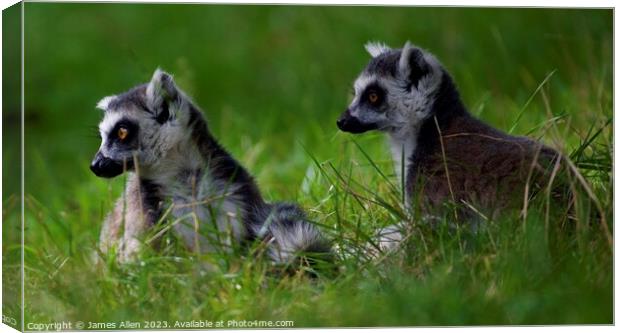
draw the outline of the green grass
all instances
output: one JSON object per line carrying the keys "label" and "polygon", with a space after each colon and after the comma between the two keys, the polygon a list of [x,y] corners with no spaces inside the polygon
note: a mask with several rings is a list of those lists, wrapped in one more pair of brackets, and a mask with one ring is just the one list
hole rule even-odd
{"label": "green grass", "polygon": [[[77,4],[26,3],[25,117],[26,121],[26,242],[25,246],[26,322],[61,320],[81,321],[206,320],[294,320],[296,326],[351,326],[612,323],[612,252],[599,222],[583,211],[581,227],[575,233],[555,235],[545,224],[544,206],[532,204],[526,223],[515,214],[489,223],[477,233],[467,230],[429,230],[412,218],[413,234],[399,252],[371,261],[362,251],[377,229],[400,221],[403,203],[385,141],[379,133],[354,136],[336,131],[335,120],[348,103],[352,81],[369,59],[362,46],[368,40],[382,40],[395,47],[409,40],[435,53],[454,77],[469,111],[500,129],[537,138],[569,155],[588,183],[610,228],[612,219],[612,10],[255,6]],[[103,218],[122,188],[122,177],[108,182],[89,173],[88,164],[100,144],[93,128],[101,116],[93,107],[99,99],[148,80],[157,66],[173,73],[179,85],[204,109],[213,133],[254,175],[268,200],[297,200],[335,242],[337,272],[323,270],[315,280],[303,274],[284,276],[254,257],[221,255],[215,272],[203,272],[197,262],[204,259],[178,248],[172,235],[161,252],[146,251],[138,263],[121,267],[111,262],[94,268],[89,261]],[[18,242],[18,177],[3,174],[3,279],[6,284],[17,280]],[[18,134],[19,104],[4,106],[5,137]],[[5,140],[3,168],[7,171],[19,157],[15,147]],[[7,91],[18,95],[17,84]],[[16,294],[5,289],[6,299]]]}

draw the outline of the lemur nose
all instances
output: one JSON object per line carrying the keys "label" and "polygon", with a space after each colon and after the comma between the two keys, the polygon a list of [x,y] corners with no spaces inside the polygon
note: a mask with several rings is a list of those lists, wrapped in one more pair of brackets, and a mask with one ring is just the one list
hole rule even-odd
{"label": "lemur nose", "polygon": [[101,164],[100,166],[101,159],[99,154],[97,154],[90,164],[90,170],[97,175],[99,176]]}
{"label": "lemur nose", "polygon": [[344,111],[338,119],[336,123],[338,127],[338,128],[342,128],[342,126],[344,126],[350,116],[350,110],[348,109]]}

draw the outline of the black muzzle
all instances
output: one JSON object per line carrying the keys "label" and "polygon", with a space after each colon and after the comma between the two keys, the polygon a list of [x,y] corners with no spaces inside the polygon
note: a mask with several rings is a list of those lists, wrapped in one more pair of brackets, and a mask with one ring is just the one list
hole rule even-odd
{"label": "black muzzle", "polygon": [[122,161],[118,161],[105,157],[99,152],[98,152],[91,163],[90,168],[91,170],[96,176],[106,178],[112,178],[117,176],[121,174],[125,171],[131,168],[133,162],[132,160],[126,161],[124,164]]}
{"label": "black muzzle", "polygon": [[369,124],[363,123],[357,118],[351,115],[350,111],[348,108],[340,117],[337,121],[337,125],[339,129],[345,132],[348,132],[356,134],[365,132],[370,130],[374,130],[378,128],[376,124]]}

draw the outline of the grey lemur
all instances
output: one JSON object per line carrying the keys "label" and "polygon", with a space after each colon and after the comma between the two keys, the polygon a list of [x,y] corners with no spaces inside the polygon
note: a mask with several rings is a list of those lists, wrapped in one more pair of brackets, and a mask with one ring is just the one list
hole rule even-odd
{"label": "grey lemur", "polygon": [[134,259],[142,246],[145,233],[158,222],[167,209],[166,204],[171,203],[171,214],[175,219],[174,228],[190,250],[204,253],[258,239],[265,242],[268,255],[275,263],[290,263],[300,251],[327,254],[331,250],[317,228],[307,220],[305,213],[295,204],[265,202],[253,178],[218,142],[210,133],[206,121],[197,107],[175,84],[170,75],[157,69],[149,83],[137,86],[124,93],[103,98],[96,106],[105,112],[99,127],[102,143],[89,168],[99,177],[111,178],[129,171],[124,193],[104,222],[100,237],[100,250],[105,253],[115,247],[118,260],[124,262]]}
{"label": "grey lemur", "polygon": [[[406,201],[410,207],[415,205],[427,213],[440,211],[447,201],[462,205],[457,214],[459,220],[467,220],[480,213],[493,217],[505,208],[516,208],[523,204],[527,184],[529,193],[546,186],[554,169],[558,167],[561,155],[551,148],[525,137],[511,136],[485,124],[468,113],[449,74],[432,54],[407,42],[402,49],[392,49],[381,43],[367,43],[366,49],[373,57],[354,83],[354,99],[337,121],[338,128],[344,132],[361,133],[371,130],[378,130],[388,135],[397,176],[404,178]],[[403,236],[396,231],[400,226],[393,226],[386,229],[380,245],[390,247],[385,241],[397,241]]]}

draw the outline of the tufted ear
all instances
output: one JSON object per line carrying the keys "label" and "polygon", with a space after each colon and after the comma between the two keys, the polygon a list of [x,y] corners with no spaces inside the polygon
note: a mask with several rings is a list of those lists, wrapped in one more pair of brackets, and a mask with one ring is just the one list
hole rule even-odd
{"label": "tufted ear", "polygon": [[429,67],[424,57],[424,54],[422,50],[414,46],[407,40],[401,51],[401,55],[399,61],[399,70],[401,77],[408,81],[413,86],[417,86],[419,79],[428,73]]}
{"label": "tufted ear", "polygon": [[97,108],[103,111],[107,111],[109,107],[110,103],[112,103],[116,98],[115,94],[111,96],[107,96],[103,98],[97,103],[96,108]]}
{"label": "tufted ear", "polygon": [[381,42],[372,42],[368,41],[364,46],[366,50],[373,58],[378,56],[383,53],[387,52],[391,50],[392,49],[385,44]]}
{"label": "tufted ear", "polygon": [[171,75],[163,71],[158,68],[154,73],[152,78],[146,89],[146,94],[147,104],[150,110],[154,111],[157,121],[162,124],[172,118],[169,109],[170,104],[175,102],[177,100],[179,93],[178,89],[175,84]]}

